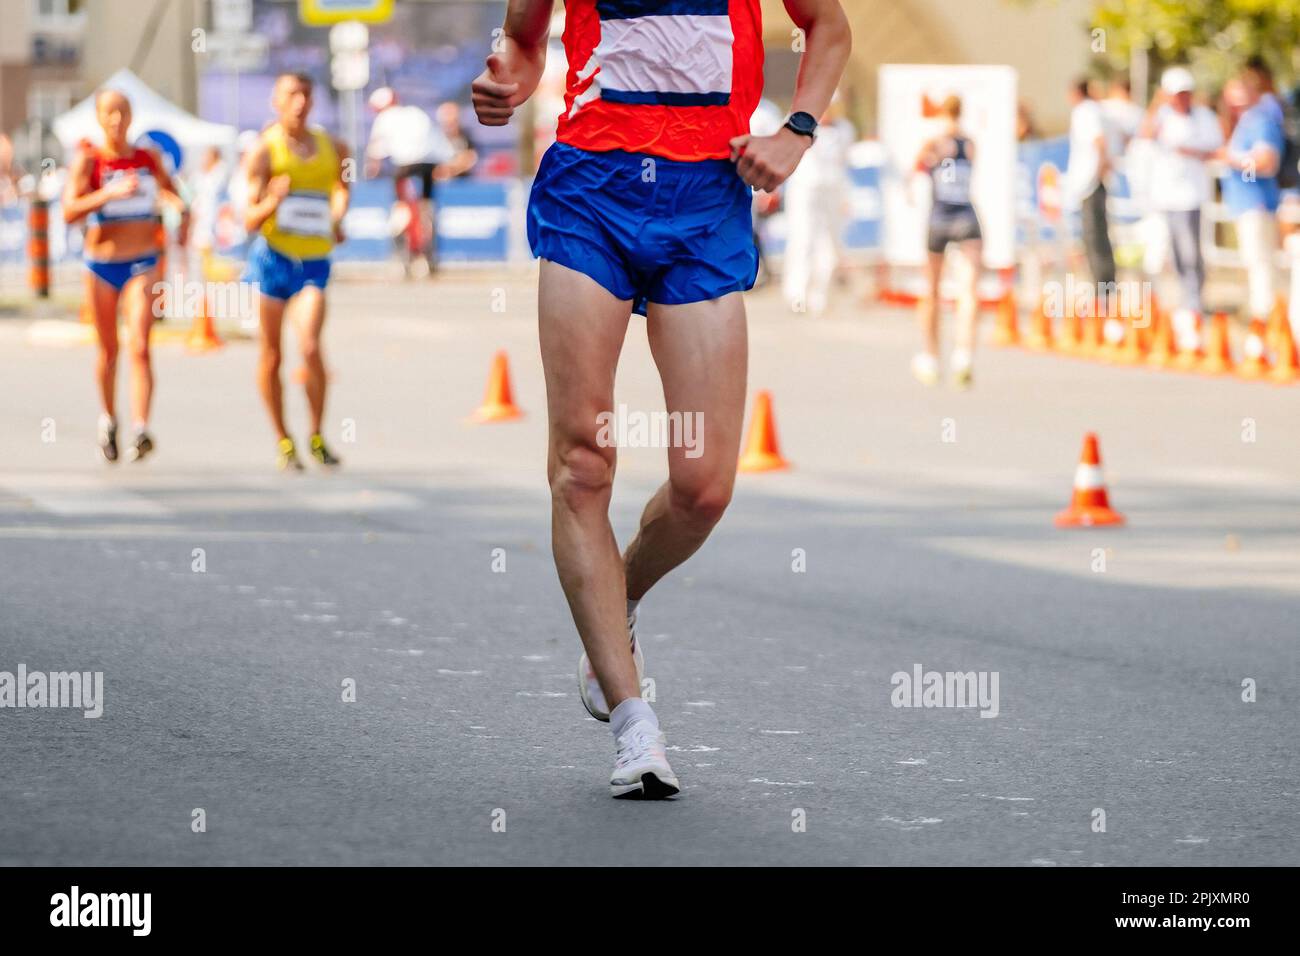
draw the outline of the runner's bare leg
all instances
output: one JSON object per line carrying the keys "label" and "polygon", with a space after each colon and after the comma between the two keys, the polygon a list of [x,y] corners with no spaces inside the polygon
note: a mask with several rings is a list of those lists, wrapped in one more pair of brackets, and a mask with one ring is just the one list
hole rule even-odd
{"label": "runner's bare leg", "polygon": [[918,326],[921,333],[924,352],[937,357],[939,352],[939,320],[940,316],[942,275],[945,258],[944,253],[931,253],[927,254],[925,266],[926,294],[917,306]]}
{"label": "runner's bare leg", "polygon": [[699,550],[731,500],[743,424],[747,371],[747,327],[742,294],[733,293],[716,300],[673,306],[649,304],[648,339],[661,377],[668,413],[680,412],[683,417],[701,415],[699,456],[686,447],[669,448],[669,480],[652,496],[641,517],[640,528],[625,553],[627,597],[638,601],[656,582]]}
{"label": "runner's bare leg", "polygon": [[130,368],[130,404],[133,424],[148,422],[151,409],[154,381],[149,340],[150,332],[155,316],[155,307],[160,297],[154,286],[162,279],[162,265],[156,265],[150,272],[132,279],[124,288],[122,298],[127,337],[126,343]]}
{"label": "runner's bare leg", "polygon": [[116,397],[116,374],[119,345],[117,323],[119,292],[110,284],[100,279],[88,269],[85,274],[85,296],[91,306],[99,343],[97,359],[97,380],[99,384],[103,409],[108,416],[115,417]]}
{"label": "runner's bare leg", "polygon": [[539,334],[547,391],[549,429],[548,476],[552,493],[552,544],[558,574],[582,642],[611,711],[623,700],[640,696],[626,620],[626,596],[623,564],[608,515],[618,449],[598,444],[599,413],[613,411],[615,372],[630,318],[631,302],[619,299],[586,275],[542,259],[539,286]]}
{"label": "runner's bare leg", "polygon": [[284,422],[281,374],[282,326],[286,301],[261,294],[259,298],[260,332],[260,349],[258,369],[258,383],[264,403],[271,418],[277,439],[288,437]]}
{"label": "runner's bare leg", "polygon": [[311,434],[320,434],[326,397],[326,373],[321,346],[321,335],[326,312],[325,294],[323,290],[314,286],[305,286],[291,301],[289,313],[296,332],[306,375],[304,386],[309,405],[311,420]]}

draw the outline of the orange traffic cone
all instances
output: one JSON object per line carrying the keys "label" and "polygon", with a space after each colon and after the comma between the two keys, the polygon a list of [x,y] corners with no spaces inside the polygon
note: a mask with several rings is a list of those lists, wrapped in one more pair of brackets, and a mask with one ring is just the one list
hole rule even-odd
{"label": "orange traffic cone", "polygon": [[1055,517],[1056,527],[1086,527],[1124,524],[1124,517],[1110,508],[1099,452],[1096,434],[1090,432],[1085,435],[1081,458],[1075,476],[1073,498],[1069,507]]}
{"label": "orange traffic cone", "polygon": [[1276,338],[1275,365],[1269,377],[1276,384],[1290,384],[1300,379],[1300,361],[1289,320],[1284,319],[1277,331]]}
{"label": "orange traffic cone", "polygon": [[1132,326],[1131,320],[1121,320],[1121,340],[1114,344],[1110,352],[1108,360],[1114,364],[1121,365],[1138,365],[1142,363],[1144,355],[1142,348],[1138,330]]}
{"label": "orange traffic cone", "polygon": [[1288,309],[1285,301],[1279,296],[1268,320],[1265,342],[1267,351],[1276,358],[1281,354],[1280,344],[1283,327],[1289,325]]}
{"label": "orange traffic cone", "polygon": [[780,454],[772,410],[770,392],[763,390],[756,394],[745,450],[738,463],[738,472],[762,472],[788,469],[791,465]]}
{"label": "orange traffic cone", "polygon": [[208,312],[206,292],[199,300],[198,313],[194,318],[186,345],[188,350],[192,352],[206,352],[221,348],[225,344],[216,334],[212,319]]}
{"label": "orange traffic cone", "polygon": [[497,352],[493,359],[486,392],[483,403],[473,414],[471,420],[476,423],[492,423],[516,420],[523,417],[523,413],[513,402],[511,383],[506,352],[502,350]]}
{"label": "orange traffic cone", "polygon": [[1029,330],[1024,341],[1025,348],[1036,351],[1050,351],[1053,346],[1053,333],[1052,320],[1045,308],[1045,303],[1041,297],[1031,317]]}
{"label": "orange traffic cone", "polygon": [[1009,347],[1018,345],[1020,341],[1018,326],[1018,309],[1013,291],[1008,289],[997,305],[996,322],[993,337],[993,344],[997,346]]}
{"label": "orange traffic cone", "polygon": [[1056,343],[1057,351],[1065,355],[1079,356],[1083,353],[1084,331],[1084,319],[1071,306],[1068,313],[1063,319],[1063,333]]}
{"label": "orange traffic cone", "polygon": [[1117,363],[1120,358],[1126,336],[1125,319],[1116,317],[1105,317],[1102,321],[1102,340],[1096,352],[1096,359],[1108,363]]}
{"label": "orange traffic cone", "polygon": [[1251,321],[1243,347],[1243,357],[1236,370],[1239,377],[1247,379],[1259,379],[1267,377],[1272,369],[1268,358],[1266,342],[1267,336],[1266,322],[1257,318]]}
{"label": "orange traffic cone", "polygon": [[1231,351],[1229,320],[1224,312],[1215,312],[1212,318],[1205,357],[1198,368],[1200,372],[1210,375],[1231,375],[1235,368]]}
{"label": "orange traffic cone", "polygon": [[[1176,327],[1174,331],[1175,344],[1177,351],[1170,366],[1179,371],[1197,371],[1203,363],[1205,358],[1202,317],[1198,314],[1192,314],[1193,325],[1187,332],[1186,341],[1181,341]],[[1190,342],[1192,347],[1183,347]]]}
{"label": "orange traffic cone", "polygon": [[1170,367],[1176,354],[1176,347],[1172,322],[1170,314],[1157,308],[1153,304],[1151,319],[1151,339],[1146,361],[1148,366],[1161,369]]}
{"label": "orange traffic cone", "polygon": [[1103,357],[1105,347],[1104,332],[1105,318],[1095,312],[1085,316],[1083,324],[1083,337],[1079,344],[1077,353],[1081,358],[1096,359]]}

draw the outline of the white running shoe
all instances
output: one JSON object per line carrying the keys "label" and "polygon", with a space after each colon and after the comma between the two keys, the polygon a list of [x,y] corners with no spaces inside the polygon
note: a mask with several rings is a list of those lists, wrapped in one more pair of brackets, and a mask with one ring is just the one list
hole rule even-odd
{"label": "white running shoe", "polygon": [[973,382],[973,361],[971,353],[964,349],[954,349],[950,358],[950,365],[952,370],[953,384],[960,389],[969,389]]}
{"label": "white running shoe", "polygon": [[931,354],[922,352],[915,355],[911,362],[911,370],[914,377],[927,387],[936,385],[939,379],[939,367],[937,358]]}
{"label": "white running shoe", "polygon": [[[580,694],[583,705],[593,718],[603,722],[609,722],[609,710],[602,690],[585,651],[580,658],[578,673]],[[631,646],[639,687],[644,671],[644,657],[635,633],[636,614],[635,610],[627,619],[629,632],[631,636]]]}
{"label": "white running shoe", "polygon": [[635,799],[668,799],[680,791],[679,782],[668,763],[665,750],[666,742],[664,734],[646,719],[633,720],[617,741],[618,746],[615,768],[609,780],[613,797]]}

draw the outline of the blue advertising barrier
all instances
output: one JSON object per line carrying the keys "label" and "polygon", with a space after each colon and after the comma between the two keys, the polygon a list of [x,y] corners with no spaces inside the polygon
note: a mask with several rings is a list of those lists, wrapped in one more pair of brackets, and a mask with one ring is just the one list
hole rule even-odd
{"label": "blue advertising barrier", "polygon": [[[509,252],[511,183],[500,181],[453,180],[437,184],[436,194],[440,261],[449,262],[482,262],[505,261]],[[394,200],[394,187],[391,179],[375,179],[353,184],[350,210],[344,224],[347,241],[334,252],[338,261],[384,261],[393,255],[392,235],[389,222]]]}

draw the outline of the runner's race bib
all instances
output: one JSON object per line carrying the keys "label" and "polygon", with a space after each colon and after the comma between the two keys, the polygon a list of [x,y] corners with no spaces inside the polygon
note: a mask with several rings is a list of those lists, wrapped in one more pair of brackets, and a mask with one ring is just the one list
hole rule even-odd
{"label": "runner's race bib", "polygon": [[333,231],[330,208],[329,197],[321,193],[290,192],[281,202],[276,211],[276,228],[282,233],[306,236],[327,238],[331,236]]}
{"label": "runner's race bib", "polygon": [[[100,220],[124,220],[153,218],[157,211],[158,185],[151,172],[142,168],[134,170],[137,177],[137,190],[133,195],[109,201],[99,209]],[[106,186],[127,176],[130,170],[112,170],[106,174],[102,185]]]}
{"label": "runner's race bib", "polygon": [[955,205],[963,205],[971,203],[971,165],[965,161],[953,161],[945,160],[937,170],[934,180],[934,201]]}

